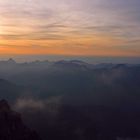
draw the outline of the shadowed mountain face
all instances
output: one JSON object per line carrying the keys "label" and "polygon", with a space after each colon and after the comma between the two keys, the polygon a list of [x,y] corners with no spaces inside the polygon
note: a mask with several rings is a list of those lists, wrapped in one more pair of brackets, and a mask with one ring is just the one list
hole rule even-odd
{"label": "shadowed mountain face", "polygon": [[31,130],[27,127],[26,127],[22,121],[20,114],[11,110],[10,106],[8,104],[5,100],[1,100],[0,103],[0,140],[40,140],[39,136],[35,132]]}

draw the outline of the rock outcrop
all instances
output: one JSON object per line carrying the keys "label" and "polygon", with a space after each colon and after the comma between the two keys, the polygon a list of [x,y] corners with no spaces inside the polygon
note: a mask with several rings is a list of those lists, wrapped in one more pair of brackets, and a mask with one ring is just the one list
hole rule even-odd
{"label": "rock outcrop", "polygon": [[20,114],[12,110],[11,109],[9,105],[6,100],[1,100],[0,103],[0,140],[41,140],[38,135],[35,131],[33,131],[24,125],[24,124],[21,118]]}

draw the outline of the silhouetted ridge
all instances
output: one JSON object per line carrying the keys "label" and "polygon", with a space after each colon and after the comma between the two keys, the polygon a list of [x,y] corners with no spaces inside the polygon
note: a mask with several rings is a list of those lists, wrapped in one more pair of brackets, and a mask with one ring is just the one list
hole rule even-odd
{"label": "silhouetted ridge", "polygon": [[31,130],[23,124],[21,117],[22,116],[18,113],[14,111],[12,111],[9,105],[6,100],[1,100],[0,103],[0,140],[40,140],[39,136],[35,132]]}
{"label": "silhouetted ridge", "polygon": [[7,62],[11,64],[15,64],[16,62],[14,59],[10,58],[9,59]]}
{"label": "silhouetted ridge", "polygon": [[9,65],[13,65],[17,64],[15,60],[11,58],[10,58],[7,60],[0,61],[0,65],[7,66]]}

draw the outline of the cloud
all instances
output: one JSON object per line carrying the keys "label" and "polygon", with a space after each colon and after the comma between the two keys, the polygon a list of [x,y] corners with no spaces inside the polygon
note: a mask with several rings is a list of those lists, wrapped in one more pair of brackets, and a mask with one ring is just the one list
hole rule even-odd
{"label": "cloud", "polygon": [[38,110],[39,110],[44,108],[45,106],[44,102],[42,101],[32,99],[28,98],[30,99],[18,99],[16,102],[15,106],[16,110],[33,109]]}
{"label": "cloud", "polygon": [[61,96],[57,96],[53,97],[53,96],[44,100],[42,99],[36,99],[32,97],[20,98],[17,99],[14,105],[14,108],[19,111],[29,110],[38,111],[42,111],[40,110],[44,111],[46,110],[47,112],[53,114],[51,113],[55,114],[53,113],[58,113],[58,112],[60,109],[62,105],[62,101],[63,97]]}

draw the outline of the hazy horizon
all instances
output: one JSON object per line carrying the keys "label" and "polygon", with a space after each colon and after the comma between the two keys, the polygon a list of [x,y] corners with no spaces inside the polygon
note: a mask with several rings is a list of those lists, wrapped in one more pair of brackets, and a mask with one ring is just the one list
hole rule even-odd
{"label": "hazy horizon", "polygon": [[140,57],[111,57],[107,56],[109,57],[101,56],[74,56],[58,55],[9,55],[11,56],[7,55],[4,55],[0,56],[0,61],[5,61],[11,58],[15,60],[15,61],[19,63],[26,62],[30,62],[38,60],[41,61],[46,61],[44,60],[52,61],[69,60],[78,60],[93,64],[100,63],[119,63],[136,64],[140,64]]}
{"label": "hazy horizon", "polygon": [[116,64],[114,63],[129,64],[140,64],[140,57],[105,57],[101,56],[103,57],[97,56],[74,56],[58,55],[9,55],[11,56],[7,55],[4,55],[0,56],[0,61],[6,61],[11,58],[15,60],[15,61],[19,63],[27,62],[38,61],[36,60],[42,61],[49,60],[47,61],[52,61],[69,60],[78,60],[93,64],[106,63],[112,63]]}

